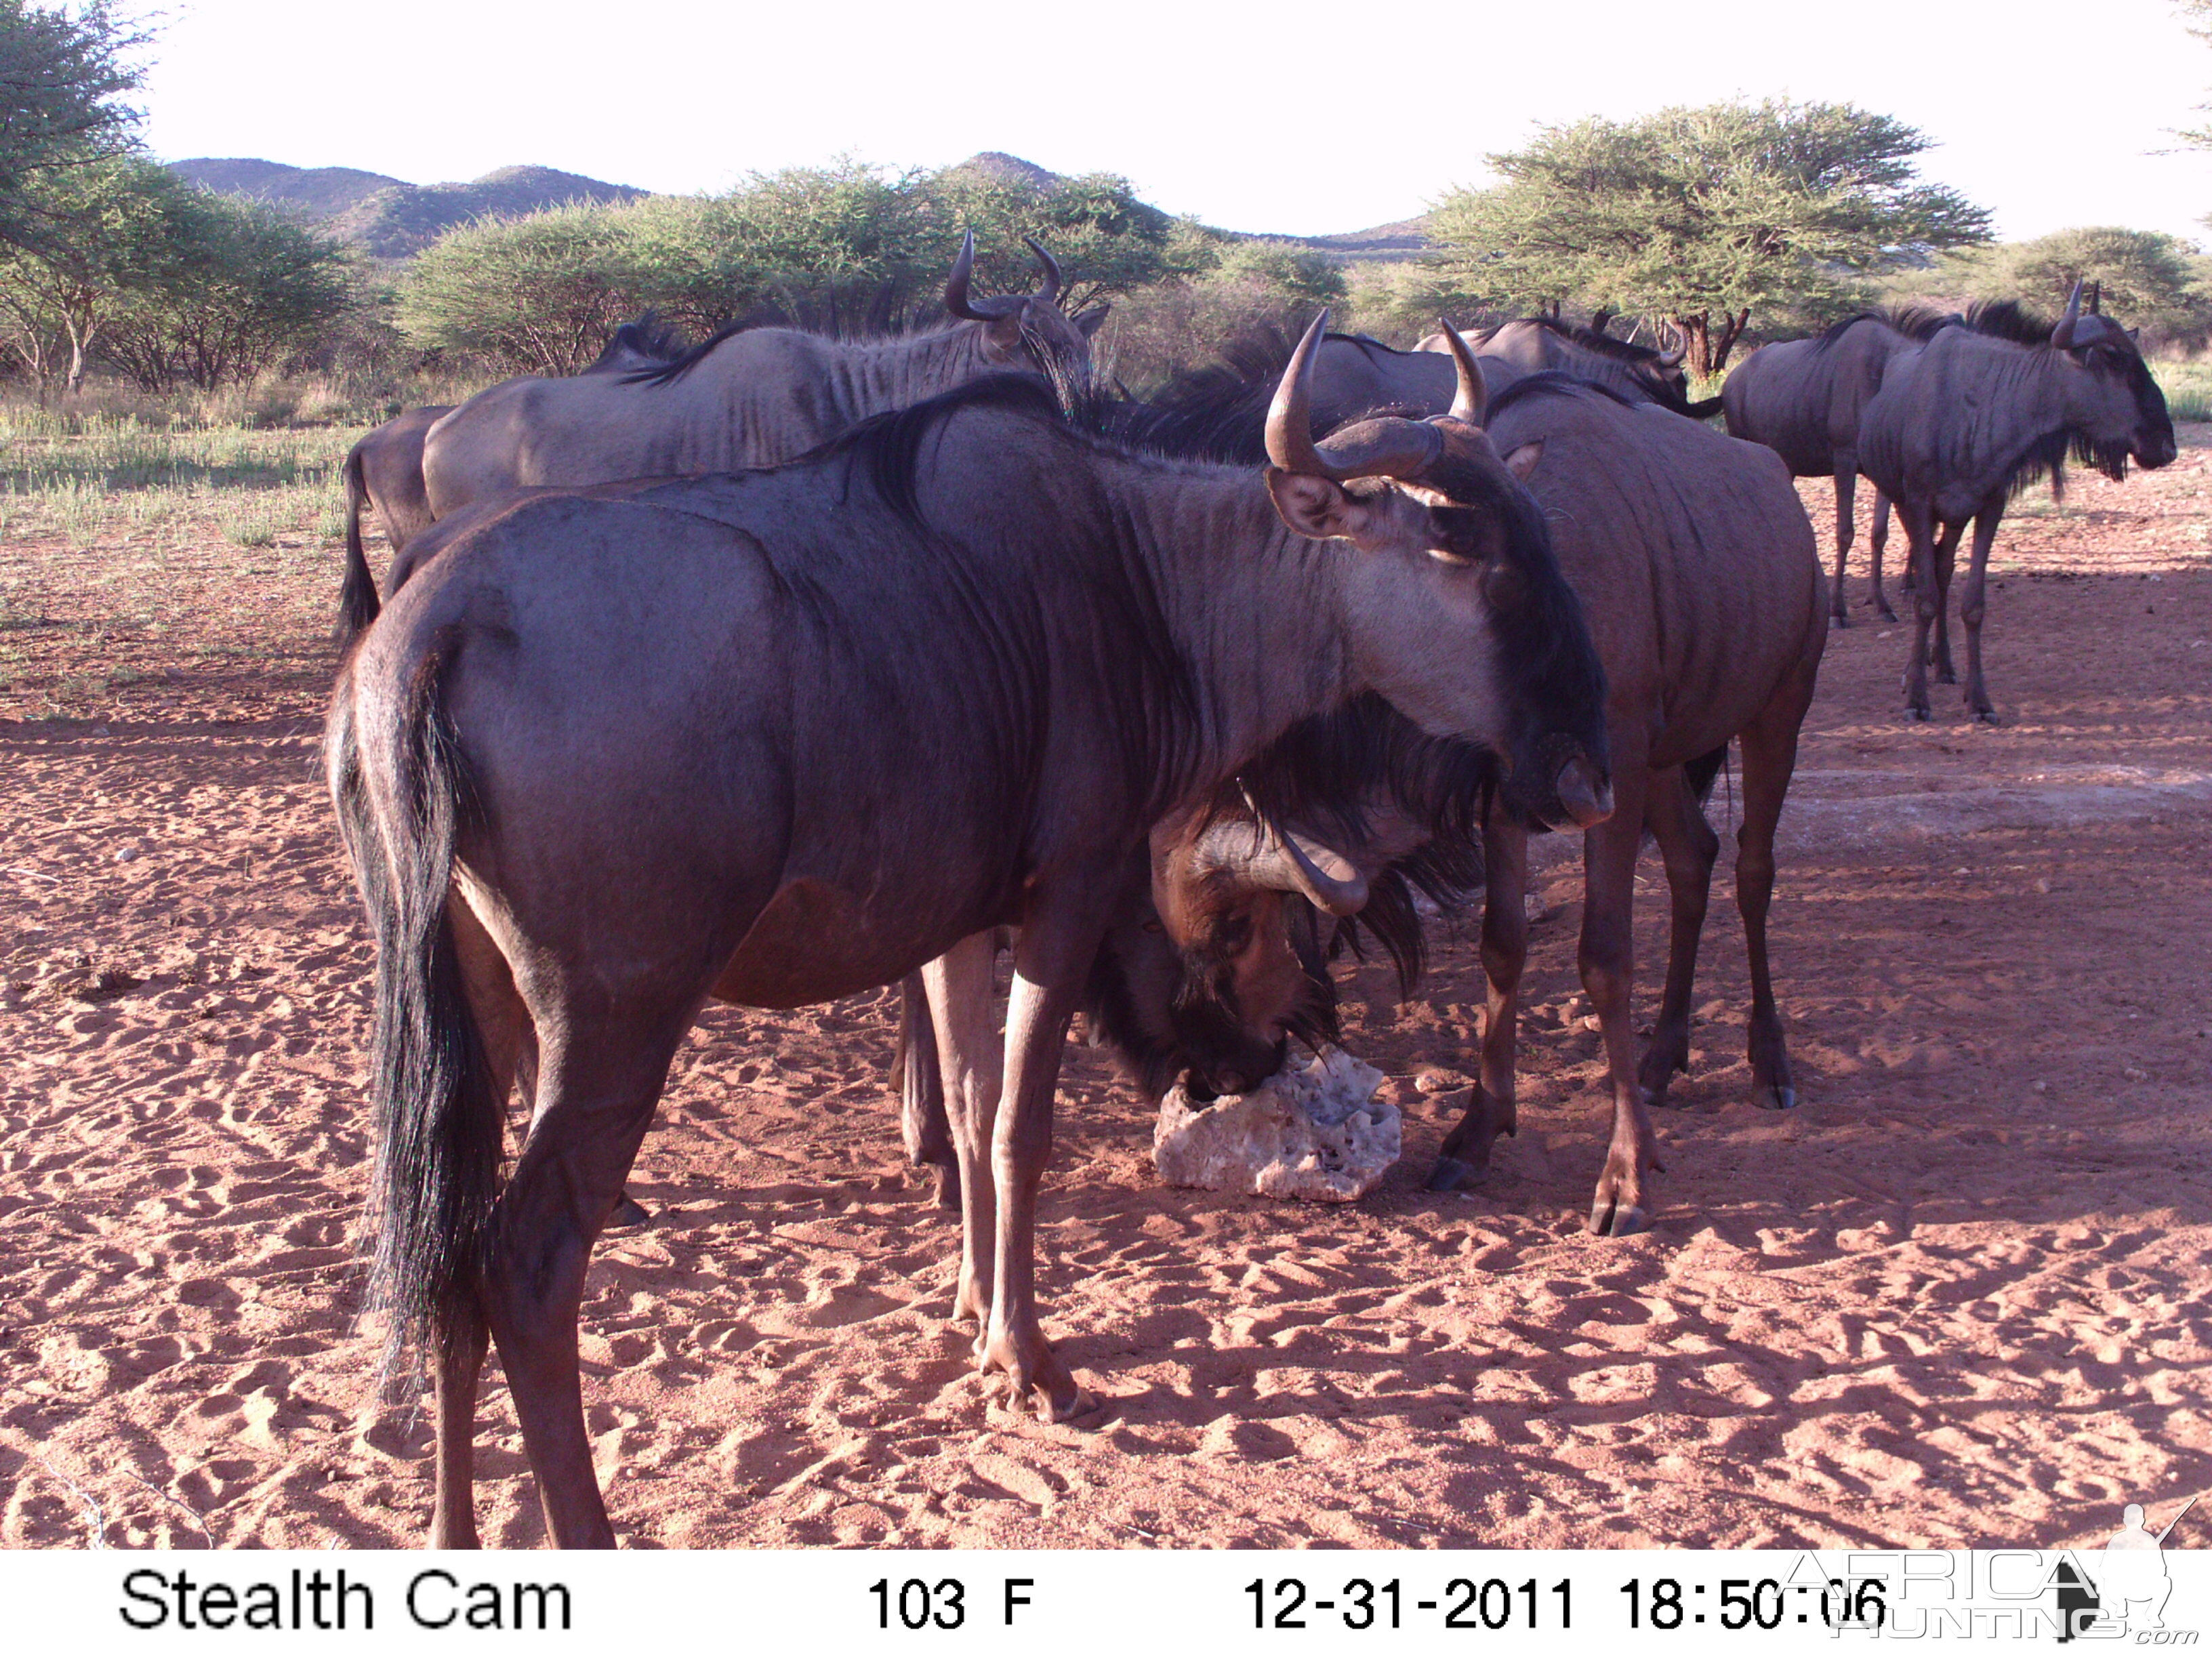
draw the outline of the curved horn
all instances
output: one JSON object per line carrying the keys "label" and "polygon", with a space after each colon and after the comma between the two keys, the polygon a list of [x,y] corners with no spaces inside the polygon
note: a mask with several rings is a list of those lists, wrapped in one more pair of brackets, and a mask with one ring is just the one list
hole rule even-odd
{"label": "curved horn", "polygon": [[961,249],[951,268],[945,290],[945,301],[948,309],[954,316],[968,320],[989,320],[987,317],[973,308],[969,295],[975,255],[975,239],[971,229],[965,234]]}
{"label": "curved horn", "polygon": [[1679,368],[1686,359],[1686,347],[1678,345],[1660,351],[1653,360],[1657,365],[1669,370]]}
{"label": "curved horn", "polygon": [[1063,285],[1063,275],[1059,264],[1036,238],[1024,236],[1024,240],[1035,254],[1043,269],[1046,278],[1046,285],[1036,297],[1048,303],[1056,302]]}
{"label": "curved horn", "polygon": [[2074,334],[2080,317],[2082,295],[2082,283],[2078,277],[2074,285],[2064,315],[2053,331],[2051,343],[2054,348],[2067,349],[2072,345]]}
{"label": "curved horn", "polygon": [[1304,334],[1286,368],[1270,406],[1266,429],[1266,448],[1270,463],[1281,471],[1324,478],[1337,483],[1371,477],[1416,477],[1436,459],[1443,446],[1442,434],[1425,422],[1398,417],[1382,417],[1361,422],[1319,446],[1311,438],[1310,387],[1315,358],[1330,315],[1325,307]]}
{"label": "curved horn", "polygon": [[1455,361],[1456,374],[1455,398],[1449,412],[1451,417],[1477,428],[1483,425],[1487,403],[1486,388],[1479,365],[1466,341],[1447,318],[1439,319],[1448,348]]}
{"label": "curved horn", "polygon": [[1193,862],[1200,870],[1226,871],[1241,882],[1259,889],[1297,893],[1334,916],[1355,915],[1368,902],[1368,882],[1347,858],[1330,848],[1284,829],[1252,805],[1249,793],[1244,799],[1254,817],[1218,821],[1201,836]]}
{"label": "curved horn", "polygon": [[1267,415],[1264,443],[1269,461],[1283,471],[1334,478],[1337,476],[1322,459],[1313,442],[1310,424],[1310,384],[1318,343],[1325,333],[1330,313],[1324,307],[1301,338],[1280,380]]}
{"label": "curved horn", "polygon": [[1313,903],[1333,916],[1352,915],[1364,908],[1370,896],[1367,881],[1343,854],[1270,823],[1267,827],[1270,838],[1280,848],[1298,890]]}

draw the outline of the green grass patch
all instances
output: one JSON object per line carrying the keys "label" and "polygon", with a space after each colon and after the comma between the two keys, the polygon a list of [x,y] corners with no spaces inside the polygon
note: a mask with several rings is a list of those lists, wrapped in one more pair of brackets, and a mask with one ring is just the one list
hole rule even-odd
{"label": "green grass patch", "polygon": [[2184,361],[2154,361],[2149,364],[2154,379],[2165,397],[2170,417],[2179,421],[2197,422],[2212,421],[2212,360],[2198,359]]}
{"label": "green grass patch", "polygon": [[227,539],[251,547],[270,546],[285,533],[310,532],[327,541],[343,534],[341,464],[364,429],[358,427],[280,428],[170,423],[139,415],[88,410],[52,410],[0,404],[0,528],[15,537],[58,533],[76,545],[169,538],[208,518]]}

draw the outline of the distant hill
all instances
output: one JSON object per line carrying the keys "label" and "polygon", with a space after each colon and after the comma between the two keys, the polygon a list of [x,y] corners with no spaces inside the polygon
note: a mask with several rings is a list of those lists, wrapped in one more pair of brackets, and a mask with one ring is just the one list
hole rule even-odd
{"label": "distant hill", "polygon": [[169,164],[171,170],[193,184],[212,191],[242,195],[292,208],[318,220],[337,216],[383,190],[410,188],[399,179],[347,167],[302,168],[253,158],[196,158]]}
{"label": "distant hill", "polygon": [[256,159],[196,158],[170,164],[174,172],[206,189],[249,196],[292,209],[380,258],[410,258],[451,228],[483,216],[518,216],[575,200],[599,203],[630,200],[649,192],[544,167],[520,166],[500,168],[471,182],[418,185],[349,167],[304,169]]}
{"label": "distant hill", "polygon": [[1358,231],[1316,237],[1291,237],[1279,239],[1336,253],[1350,260],[1390,262],[1410,259],[1428,250],[1427,216],[1424,216]]}
{"label": "distant hill", "polygon": [[[1364,261],[1392,262],[1413,258],[1428,249],[1425,216],[1351,232],[1322,236],[1294,236],[1261,232],[1223,231],[1218,233],[1239,240],[1265,240],[1318,249],[1349,262]],[[971,156],[946,171],[979,174],[996,180],[1046,189],[1061,181],[1062,176],[1024,159],[1002,152],[985,151]]]}
{"label": "distant hill", "polygon": [[1061,182],[1061,176],[1025,160],[1000,151],[981,151],[945,171],[974,173],[1007,184],[1047,188]]}
{"label": "distant hill", "polygon": [[[205,189],[248,196],[290,208],[383,259],[410,258],[448,229],[481,216],[517,216],[574,200],[614,202],[633,199],[649,192],[547,167],[526,166],[502,167],[471,182],[417,185],[373,173],[343,167],[301,168],[254,158],[195,158],[169,164],[174,172]],[[1357,231],[1316,237],[1242,232],[1223,233],[1241,239],[1278,240],[1322,251],[1349,262],[1412,259],[1427,248],[1425,218],[1415,218]],[[961,161],[956,167],[1011,183],[1048,188],[1062,176],[1004,152],[985,151]]]}

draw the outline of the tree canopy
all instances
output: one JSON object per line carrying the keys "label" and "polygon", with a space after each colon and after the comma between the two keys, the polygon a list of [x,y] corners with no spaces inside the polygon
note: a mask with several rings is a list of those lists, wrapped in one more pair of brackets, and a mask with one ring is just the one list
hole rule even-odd
{"label": "tree canopy", "polygon": [[143,33],[117,18],[104,3],[70,9],[31,5],[25,0],[0,0],[0,243],[21,246],[50,240],[58,231],[40,215],[38,185],[55,170],[86,165],[114,156],[130,147],[138,115],[116,100],[139,84],[141,71],[126,59],[145,40]]}
{"label": "tree canopy", "polygon": [[2077,281],[2095,288],[2103,311],[2126,325],[2142,330],[2147,345],[2202,343],[2212,327],[2212,264],[2183,240],[2163,233],[2108,226],[2066,228],[2027,242],[1989,246],[1952,256],[1916,286],[1968,300],[2018,297],[2056,313]]}
{"label": "tree canopy", "polygon": [[1042,182],[968,167],[894,174],[845,161],[757,176],[724,195],[660,198],[608,206],[577,205],[510,221],[484,221],[448,234],[419,256],[403,279],[399,325],[420,347],[464,353],[511,373],[568,374],[589,363],[621,319],[650,307],[698,335],[752,315],[777,314],[817,327],[884,326],[917,310],[943,314],[936,301],[965,231],[977,236],[976,291],[1030,291],[1039,280],[1035,259],[1021,239],[1035,235],[1061,263],[1070,281],[1062,301],[1072,309],[1145,286],[1170,270],[1175,222],[1137,199],[1128,181],[1106,174]]}
{"label": "tree canopy", "polygon": [[45,389],[58,381],[70,391],[80,389],[92,354],[103,355],[148,390],[167,391],[182,380],[205,388],[249,378],[343,313],[351,298],[349,260],[335,243],[262,204],[200,191],[141,155],[125,154],[51,173],[31,192],[32,207],[52,234],[33,246],[0,246],[0,344]]}
{"label": "tree canopy", "polygon": [[1914,161],[1934,141],[1898,120],[1847,105],[1765,100],[1674,108],[1623,122],[1600,118],[1544,128],[1527,149],[1487,158],[1503,181],[1492,189],[1455,191],[1437,204],[1431,221],[1438,275],[1474,307],[1506,310],[1572,308],[1606,314],[1631,313],[1671,321],[1686,337],[1695,373],[1717,373],[1755,312],[1785,305],[1815,313],[1857,303],[1864,276],[1901,260],[1988,240],[1989,215],[1948,188],[1917,180]]}

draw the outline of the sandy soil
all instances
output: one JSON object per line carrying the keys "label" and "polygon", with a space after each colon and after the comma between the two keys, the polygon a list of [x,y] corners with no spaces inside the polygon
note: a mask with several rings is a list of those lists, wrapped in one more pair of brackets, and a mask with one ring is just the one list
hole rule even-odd
{"label": "sandy soil", "polygon": [[[1164,1189],[1150,1170],[1147,1117],[1094,1054],[1071,1052],[1041,1238],[1048,1326],[1103,1407],[1076,1425],[1046,1427],[985,1405],[946,1319],[955,1232],[902,1164],[884,1079],[890,1020],[880,996],[786,1016],[717,1010],[682,1053],[633,1185],[658,1219],[602,1247],[585,1314],[587,1414],[619,1528],[634,1545],[2046,1545],[2102,1540],[2130,1499],[2163,1513],[2212,1482],[2212,520],[2204,429],[2172,470],[2119,488],[2079,479],[2064,514],[2023,511],[2004,535],[1989,641],[2002,729],[1972,728],[1945,690],[1930,726],[1899,721],[1903,634],[1865,624],[1835,636],[1785,829],[1776,956],[1803,1104],[1785,1115],[1747,1103],[1742,951],[1723,883],[1708,936],[1695,1067],[1661,1125],[1668,1168],[1653,1231],[1615,1243],[1582,1230],[1602,1147],[1601,1066],[1571,963],[1578,881],[1566,862],[1546,867],[1524,1053],[1523,1128],[1482,1192],[1439,1198],[1419,1188],[1479,1025],[1480,975],[1462,937],[1404,1006],[1376,968],[1349,978],[1349,1037],[1407,1109],[1407,1158],[1382,1190],[1352,1207],[1307,1207]],[[153,607],[100,586],[100,554],[9,547],[0,748],[0,1540],[12,1546],[396,1545],[416,1539],[428,1513],[425,1424],[365,1400],[373,1338],[356,1327],[355,1238],[367,1151],[359,1079],[371,958],[315,768],[333,557],[251,553],[216,542]],[[543,1528],[496,1369],[489,1382],[479,1499],[488,1542],[532,1544]],[[1662,945],[1656,866],[1646,863],[1644,1006]]]}

